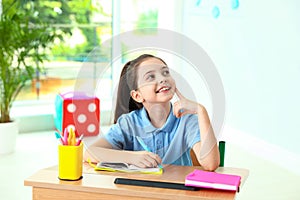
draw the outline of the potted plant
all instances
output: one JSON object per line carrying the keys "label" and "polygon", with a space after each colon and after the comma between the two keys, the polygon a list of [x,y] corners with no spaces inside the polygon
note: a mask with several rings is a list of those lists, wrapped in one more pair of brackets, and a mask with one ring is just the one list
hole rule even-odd
{"label": "potted plant", "polygon": [[[34,24],[30,22],[28,15],[20,14],[17,13],[11,14],[2,13],[0,17],[0,154],[12,152],[14,150],[16,138],[18,132],[17,125],[11,117],[10,112],[13,103],[20,91],[25,85],[26,83],[34,78],[37,70],[42,70],[39,66],[46,57],[45,51],[53,42],[56,36],[53,31],[50,31],[45,24],[39,23]],[[10,134],[10,128],[12,131]]]}

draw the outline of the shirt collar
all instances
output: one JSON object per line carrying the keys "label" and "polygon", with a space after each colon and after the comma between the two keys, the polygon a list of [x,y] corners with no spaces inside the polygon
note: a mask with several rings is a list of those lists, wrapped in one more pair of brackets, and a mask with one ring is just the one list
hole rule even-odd
{"label": "shirt collar", "polygon": [[176,117],[173,113],[173,110],[172,105],[171,103],[170,111],[167,119],[165,124],[161,128],[157,128],[152,125],[149,119],[145,108],[143,107],[141,110],[141,115],[144,126],[143,129],[144,127],[145,132],[149,133],[150,132],[162,131],[166,132],[170,132],[172,129],[177,118]]}

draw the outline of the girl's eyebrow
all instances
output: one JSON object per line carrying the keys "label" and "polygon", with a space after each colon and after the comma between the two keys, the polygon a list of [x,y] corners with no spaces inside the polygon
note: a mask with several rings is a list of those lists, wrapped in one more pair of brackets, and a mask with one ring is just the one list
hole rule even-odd
{"label": "girl's eyebrow", "polygon": [[147,71],[143,76],[144,77],[148,74],[154,72],[154,70],[149,70],[151,71]]}
{"label": "girl's eyebrow", "polygon": [[[147,71],[143,76],[144,78],[147,74],[155,72],[155,70],[149,70],[151,71]],[[161,70],[168,69],[168,66],[164,65],[165,66],[162,66]]]}

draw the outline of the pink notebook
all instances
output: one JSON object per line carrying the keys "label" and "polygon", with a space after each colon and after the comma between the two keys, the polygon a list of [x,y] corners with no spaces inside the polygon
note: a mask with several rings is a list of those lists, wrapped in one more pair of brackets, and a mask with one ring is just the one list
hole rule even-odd
{"label": "pink notebook", "polygon": [[186,186],[192,186],[197,187],[208,188],[219,189],[224,190],[239,191],[239,188],[241,177],[236,175],[224,174],[199,170],[196,169],[191,173],[186,176],[185,183]]}

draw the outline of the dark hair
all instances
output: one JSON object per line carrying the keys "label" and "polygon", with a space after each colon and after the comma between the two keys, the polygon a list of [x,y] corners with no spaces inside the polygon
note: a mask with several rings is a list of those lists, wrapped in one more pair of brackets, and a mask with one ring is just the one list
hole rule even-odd
{"label": "dark hair", "polygon": [[143,104],[137,102],[131,97],[130,92],[131,90],[135,90],[138,88],[137,83],[137,67],[143,62],[150,58],[155,58],[160,60],[165,64],[166,64],[161,58],[148,54],[144,54],[142,55],[141,55],[135,59],[130,61],[125,64],[121,72],[118,88],[117,95],[115,110],[114,119],[114,123],[116,123],[119,117],[123,114],[128,113],[135,110],[143,108]]}

